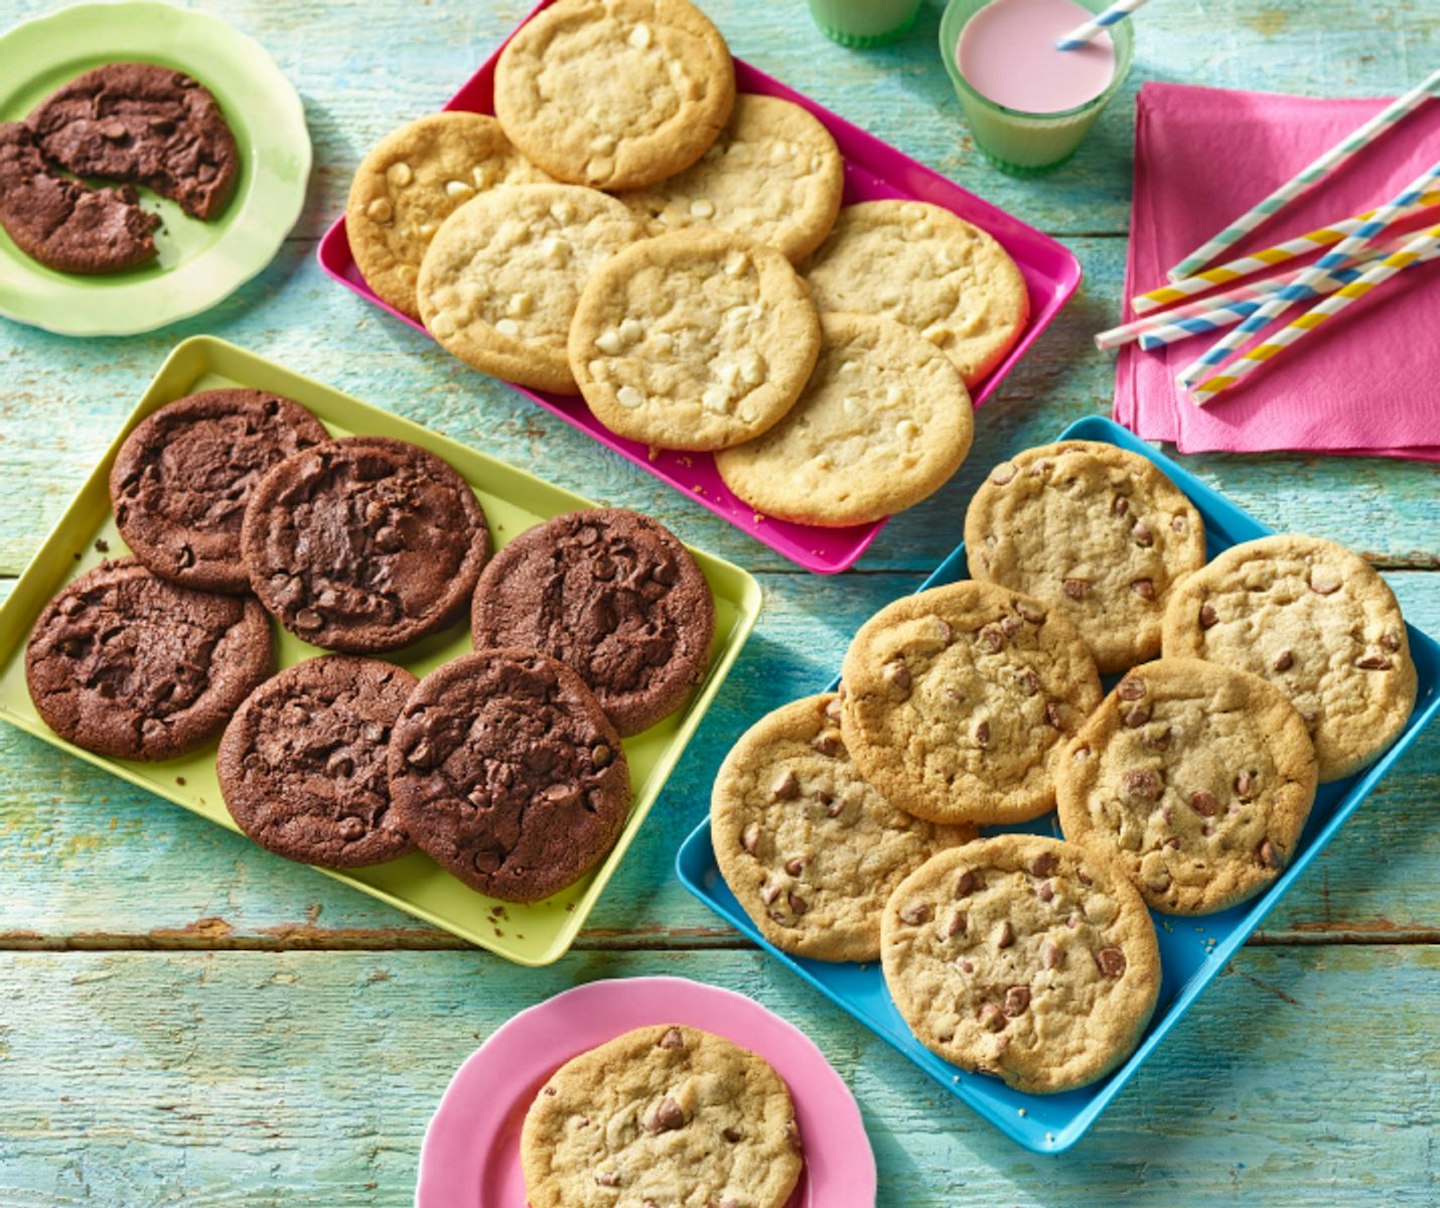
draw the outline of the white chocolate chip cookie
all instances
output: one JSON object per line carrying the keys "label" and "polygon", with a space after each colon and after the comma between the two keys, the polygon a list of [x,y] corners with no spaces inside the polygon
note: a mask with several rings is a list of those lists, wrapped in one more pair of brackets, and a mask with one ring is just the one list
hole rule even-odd
{"label": "white chocolate chip cookie", "polygon": [[1058,812],[1065,836],[1118,865],[1154,910],[1194,915],[1225,909],[1254,895],[1274,881],[1289,859],[1309,814],[1317,784],[1315,753],[1302,718],[1279,689],[1251,673],[1195,659],[1164,659],[1132,669],[1081,728],[1057,766]]}
{"label": "white chocolate chip cookie", "polygon": [[565,354],[566,339],[582,285],[597,266],[642,234],[643,221],[615,199],[597,191],[563,184],[512,186],[485,193],[461,206],[444,222],[424,256],[417,291],[421,316],[428,330],[451,354],[488,373],[529,387],[563,393],[576,392]]}
{"label": "white chocolate chip cookie", "polygon": [[776,248],[794,262],[805,258],[829,233],[839,212],[844,183],[844,162],[828,130],[804,108],[776,97],[745,93],[738,95],[729,125],[691,168],[647,189],[620,193],[618,198],[669,231],[698,226],[728,230]]}
{"label": "white chocolate chip cookie", "polygon": [[984,582],[964,581],[904,597],[881,610],[857,631],[843,662],[842,732],[852,758],[866,779],[898,807],[936,822],[1016,823],[1044,814],[1054,806],[1053,766],[1069,737],[1102,699],[1095,663],[1075,629],[1059,614],[1038,600]]}
{"label": "white chocolate chip cookie", "polygon": [[523,25],[501,53],[495,71],[495,112],[510,138],[528,157],[558,179],[611,190],[651,185],[692,165],[727,123],[735,98],[734,70],[725,41],[707,17],[687,0],[559,0]]}
{"label": "white chocolate chip cookie", "polygon": [[716,778],[711,801],[712,840],[721,872],[739,902],[766,937],[780,949],[799,956],[832,961],[870,961],[880,955],[880,912],[895,885],[937,851],[975,838],[973,826],[946,827],[922,821],[893,806],[861,777],[848,756],[839,728],[839,697],[826,693],[783,705],[750,728],[729,753]]}
{"label": "white chocolate chip cookie", "polygon": [[616,434],[657,447],[699,451],[723,448],[757,437],[780,421],[798,398],[817,359],[821,337],[819,318],[802,281],[779,251],[724,232],[692,229],[638,242],[617,254],[590,276],[581,294],[569,336],[570,367],[582,394],[598,419]]}
{"label": "white chocolate chip cookie", "polygon": [[877,316],[828,314],[821,316],[823,340],[820,358],[798,402],[777,425],[757,439],[717,453],[716,467],[727,487],[755,509],[780,519],[831,527],[870,523],[919,502],[949,480],[969,452],[974,429],[971,399],[953,363],[912,329]]}
{"label": "white chocolate chip cookie", "polygon": [[528,1202],[534,1208],[645,1208],[648,1204],[694,1208],[781,1208],[794,1190],[802,1169],[801,1142],[792,1101],[784,1081],[764,1059],[721,1037],[691,1027],[659,1025],[630,1031],[563,1064],[540,1089],[523,1122],[520,1149]]}
{"label": "white chocolate chip cookie", "polygon": [[494,118],[470,112],[450,111],[425,116],[388,134],[376,144],[360,163],[351,186],[346,213],[346,234],[357,266],[378,297],[414,319],[419,317],[415,286],[425,250],[445,219],[464,202],[497,185],[543,183],[550,178],[515,150]]}
{"label": "white chocolate chip cookie", "polygon": [[979,383],[1013,346],[1029,319],[1029,300],[1026,284],[1014,261],[992,237],[942,207],[913,201],[879,200],[842,208],[833,231],[802,268],[820,310],[885,315],[918,330],[956,364],[969,388]]}
{"label": "white chocolate chip cookie", "polygon": [[1086,441],[1068,441],[1029,449],[996,466],[974,496],[966,515],[964,532],[970,575],[1040,598],[1071,622],[1088,644],[1102,674],[1120,672],[1159,653],[1164,609],[1172,584],[1205,563],[1205,540],[1202,517],[1179,489],[1149,460],[1112,445]]}
{"label": "white chocolate chip cookie", "polygon": [[1391,588],[1362,558],[1337,544],[1308,536],[1278,535],[1233,546],[1175,587],[1162,622],[1165,657],[1197,657],[1238,667],[1266,678],[1286,693],[1306,722],[1315,746],[1321,783],[1351,775],[1384,751],[1402,731],[1416,700],[1417,675],[1403,618]]}
{"label": "white chocolate chip cookie", "polygon": [[1117,1067],[1135,1047],[1153,1012],[1161,982],[1159,949],[1149,914],[1136,891],[1100,859],[1075,845],[1015,832],[941,852],[899,885],[886,905],[882,924],[884,977],[898,1009],[921,1042],[944,1059],[967,1069],[997,1075],[1013,1088],[1032,1093],[1051,1093],[1087,1085]]}

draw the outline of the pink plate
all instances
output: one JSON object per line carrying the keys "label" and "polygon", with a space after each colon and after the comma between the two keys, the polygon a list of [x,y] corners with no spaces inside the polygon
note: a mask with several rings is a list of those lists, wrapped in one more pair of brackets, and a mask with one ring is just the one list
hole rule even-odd
{"label": "pink plate", "polygon": [[524,1116],[541,1085],[563,1062],[624,1032],[641,1026],[675,1023],[701,1028],[726,1038],[766,1058],[783,1077],[793,1096],[805,1152],[805,1171],[786,1208],[872,1208],[878,1183],[874,1158],[855,1099],[817,1047],[804,1034],[747,997],[728,990],[680,978],[650,977],[599,981],[573,988],[518,1014],[496,1031],[455,1073],[428,1128],[421,1151],[415,1208],[526,1208],[518,1142]]}
{"label": "pink plate", "polygon": [[[1080,262],[1062,244],[995,207],[738,58],[734,61],[739,90],[776,96],[806,108],[828,128],[845,160],[845,204],[878,199],[913,198],[944,207],[993,235],[1017,263],[1029,290],[1032,317],[1014,347],[972,394],[977,407],[991,395],[1073,293],[1081,278]],[[592,414],[582,398],[534,391],[511,383],[514,389],[809,571],[832,574],[850,568],[874,539],[886,521],[840,529],[797,524],[762,516],[726,489],[709,454],[660,451],[653,461],[646,446],[614,436]],[[341,214],[322,237],[317,254],[320,265],[336,281],[423,333],[423,326],[378,299],[356,268]],[[446,104],[445,108],[493,114],[493,72],[502,45]],[[526,21],[554,1],[542,0]]]}

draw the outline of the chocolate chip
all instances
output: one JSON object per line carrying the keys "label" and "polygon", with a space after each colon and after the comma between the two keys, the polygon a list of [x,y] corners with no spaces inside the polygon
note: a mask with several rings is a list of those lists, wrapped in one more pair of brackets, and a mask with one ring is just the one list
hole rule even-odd
{"label": "chocolate chip", "polygon": [[832,799],[827,806],[826,812],[828,817],[833,818],[839,817],[843,812],[845,808],[845,802],[840,799]]}
{"label": "chocolate chip", "polygon": [[650,578],[664,586],[673,586],[678,582],[680,573],[677,564],[667,558],[657,563],[650,571]]}
{"label": "chocolate chip", "polygon": [[964,870],[957,879],[955,886],[955,896],[959,898],[969,896],[975,889],[978,883],[975,873],[970,870]]}
{"label": "chocolate chip", "polygon": [[989,480],[997,485],[1006,485],[1015,478],[1017,470],[1013,463],[1002,462],[993,469]]}
{"label": "chocolate chip", "polygon": [[982,749],[988,748],[990,737],[990,727],[988,721],[980,721],[974,729],[974,740],[977,746]]}
{"label": "chocolate chip", "polygon": [[1005,1015],[1012,1018],[1017,1017],[1027,1011],[1030,1001],[1030,990],[1028,986],[1022,985],[1015,985],[1007,989],[1003,1011]]}
{"label": "chocolate chip", "polygon": [[845,749],[843,741],[839,733],[832,731],[824,731],[813,740],[811,746],[818,752],[832,758],[841,754]]}
{"label": "chocolate chip", "polygon": [[1053,969],[1058,966],[1060,958],[1060,950],[1055,944],[1047,942],[1042,951],[1042,964],[1045,969]]}
{"label": "chocolate chip", "polygon": [[834,723],[838,725],[841,720],[843,711],[840,699],[836,698],[829,701],[825,707],[824,712],[825,717]]}
{"label": "chocolate chip", "polygon": [[592,749],[591,754],[593,767],[598,770],[604,769],[612,762],[613,753],[608,744],[598,743]]}
{"label": "chocolate chip", "polygon": [[1218,615],[1212,605],[1207,602],[1201,606],[1199,613],[1199,624],[1201,629],[1207,629],[1215,625],[1218,621]]}
{"label": "chocolate chip", "polygon": [[741,845],[744,851],[752,855],[757,852],[760,838],[760,828],[758,824],[752,823],[744,829],[741,838]]}
{"label": "chocolate chip", "polygon": [[1329,595],[1339,590],[1344,582],[1337,572],[1323,567],[1317,567],[1311,571],[1309,583],[1312,590],[1321,595]]}
{"label": "chocolate chip", "polygon": [[1151,713],[1149,706],[1137,703],[1124,713],[1124,724],[1130,728],[1137,728],[1145,723],[1150,719]]}
{"label": "chocolate chip", "polygon": [[609,1171],[597,1171],[594,1176],[594,1180],[596,1184],[602,1187],[613,1188],[621,1186],[621,1180],[620,1176],[617,1172]]}
{"label": "chocolate chip", "polygon": [[737,1143],[742,1139],[744,1134],[738,1129],[731,1127],[727,1127],[721,1132],[724,1139],[731,1143]]}
{"label": "chocolate chip", "polygon": [[1143,679],[1133,676],[1128,676],[1117,685],[1116,692],[1120,700],[1133,701],[1143,698],[1147,692],[1147,687]]}
{"label": "chocolate chip", "polygon": [[1188,528],[1188,523],[1185,515],[1177,515],[1172,519],[1171,524],[1172,529],[1177,533],[1184,534]]}
{"label": "chocolate chip", "polygon": [[960,959],[956,961],[956,966],[967,974],[974,974],[974,965],[969,959]]}
{"label": "chocolate chip", "polygon": [[1114,516],[1123,516],[1128,510],[1128,500],[1123,496],[1117,495],[1113,500],[1111,509]]}
{"label": "chocolate chip", "polygon": [[1204,790],[1194,792],[1190,795],[1189,804],[1194,811],[1204,817],[1214,817],[1219,811],[1219,804],[1215,796]]}
{"label": "chocolate chip", "polygon": [[1247,802],[1252,799],[1254,784],[1254,777],[1250,771],[1242,771],[1236,778],[1234,784],[1235,791],[1240,800]]}
{"label": "chocolate chip", "polygon": [[1044,902],[1050,902],[1054,897],[1054,890],[1052,882],[1048,879],[1039,883],[1036,888],[1035,892],[1038,899]]}
{"label": "chocolate chip", "polygon": [[599,532],[595,527],[587,525],[580,528],[576,534],[576,538],[579,544],[583,547],[587,547],[593,545],[599,538]]}
{"label": "chocolate chip", "polygon": [[799,877],[811,858],[808,856],[799,856],[788,860],[784,866],[786,873],[793,877]]}
{"label": "chocolate chip", "polygon": [[1268,838],[1261,842],[1257,850],[1257,855],[1261,864],[1268,868],[1275,868],[1279,866],[1279,860],[1276,850]]}
{"label": "chocolate chip", "polygon": [[1042,624],[1046,618],[1046,614],[1043,609],[1025,601],[1017,601],[1014,605],[1016,612],[1027,622],[1034,624]]}
{"label": "chocolate chip", "polygon": [[979,643],[992,653],[997,653],[1004,647],[1006,640],[1004,633],[996,626],[991,625],[983,627],[979,632],[978,637]]}
{"label": "chocolate chip", "polygon": [[948,939],[967,932],[968,926],[968,918],[965,912],[961,910],[955,910],[951,915],[943,931],[943,936]]}
{"label": "chocolate chip", "polygon": [[1383,655],[1371,653],[1362,657],[1354,662],[1357,668],[1368,670],[1386,670],[1391,669],[1393,665],[1389,659]]}
{"label": "chocolate chip", "polygon": [[1148,548],[1153,545],[1153,534],[1150,528],[1143,521],[1135,525],[1132,531],[1132,535],[1137,545]]}
{"label": "chocolate chip", "polygon": [[923,924],[930,919],[932,912],[929,904],[923,901],[912,903],[902,908],[899,912],[899,917],[902,922],[914,926]]}
{"label": "chocolate chip", "polygon": [[407,761],[411,764],[418,767],[429,766],[434,754],[432,746],[428,738],[422,738],[406,755]]}
{"label": "chocolate chip", "polygon": [[99,127],[100,134],[109,141],[119,141],[125,138],[128,132],[125,126],[117,121],[111,121]]}
{"label": "chocolate chip", "polygon": [[1276,672],[1283,672],[1289,669],[1293,664],[1293,656],[1291,651],[1287,649],[1281,652],[1274,661],[1273,668]]}
{"label": "chocolate chip", "polygon": [[1119,978],[1124,974],[1127,964],[1125,955],[1118,947],[1105,947],[1095,953],[1095,960],[1101,972],[1106,976],[1112,978]]}
{"label": "chocolate chip", "polygon": [[1067,578],[1062,581],[1062,589],[1065,595],[1075,600],[1083,600],[1089,594],[1090,584],[1087,580],[1076,578]]}
{"label": "chocolate chip", "polygon": [[543,1093],[549,1096],[554,1096],[559,1092],[552,1086],[547,1086],[543,1088]]}
{"label": "chocolate chip", "polygon": [[1045,714],[1048,724],[1057,730],[1064,731],[1065,729],[1059,703],[1052,700],[1045,704]]}
{"label": "chocolate chip", "polygon": [[797,916],[801,916],[807,912],[809,908],[808,902],[801,896],[793,891],[787,893],[787,900],[793,914]]}
{"label": "chocolate chip", "polygon": [[1387,632],[1379,637],[1379,641],[1381,645],[1393,652],[1398,652],[1401,647],[1401,641],[1398,635],[1392,632]]}
{"label": "chocolate chip", "polygon": [[1050,876],[1059,866],[1059,858],[1052,852],[1046,851],[1038,855],[1031,864],[1031,872],[1038,877]]}
{"label": "chocolate chip", "polygon": [[487,875],[496,873],[504,861],[504,853],[495,849],[486,848],[477,852],[473,859],[473,864],[477,871]]}
{"label": "chocolate chip", "polygon": [[343,753],[335,752],[328,759],[325,766],[325,775],[335,778],[349,777],[354,769],[354,760]]}
{"label": "chocolate chip", "polygon": [[949,644],[953,638],[953,630],[947,621],[939,617],[932,617],[931,620],[933,629],[938,640],[945,644]]}
{"label": "chocolate chip", "polygon": [[800,786],[797,777],[792,769],[787,769],[777,775],[771,785],[771,794],[777,800],[792,800],[799,796]]}
{"label": "chocolate chip", "polygon": [[1168,725],[1147,730],[1142,737],[1142,744],[1148,748],[1155,750],[1163,750],[1168,747],[1171,737],[1171,732]]}
{"label": "chocolate chip", "polygon": [[650,1124],[645,1126],[649,1132],[656,1133],[676,1130],[687,1124],[687,1119],[680,1105],[671,1097],[667,1096],[659,1104],[652,1115]]}
{"label": "chocolate chip", "polygon": [[883,675],[887,683],[892,687],[902,692],[906,691],[911,687],[912,681],[908,667],[902,660],[885,665]]}
{"label": "chocolate chip", "polygon": [[773,904],[777,900],[781,892],[780,885],[768,880],[761,886],[760,895],[763,902],[767,905]]}
{"label": "chocolate chip", "polygon": [[999,1006],[992,1002],[986,1002],[981,1006],[978,1016],[979,1022],[982,1027],[991,1031],[1001,1031],[1006,1025],[1006,1018]]}
{"label": "chocolate chip", "polygon": [[1041,688],[1041,681],[1033,669],[1027,668],[1020,674],[1020,682],[1027,695],[1032,696],[1038,693]]}
{"label": "chocolate chip", "polygon": [[316,610],[309,608],[303,608],[296,615],[294,621],[296,627],[305,630],[314,630],[324,626],[324,618]]}
{"label": "chocolate chip", "polygon": [[1148,602],[1155,601],[1156,593],[1153,580],[1149,579],[1139,579],[1131,582],[1131,590],[1138,596]]}
{"label": "chocolate chip", "polygon": [[1093,879],[1084,868],[1079,868],[1076,874],[1079,881],[1087,887],[1093,885]]}
{"label": "chocolate chip", "polygon": [[658,1047],[665,1049],[674,1049],[683,1047],[684,1043],[683,1035],[678,1027],[669,1027],[657,1043]]}
{"label": "chocolate chip", "polygon": [[1004,949],[1012,946],[1015,941],[1015,931],[1010,921],[1006,920],[1001,923],[995,938],[997,948]]}
{"label": "chocolate chip", "polygon": [[1159,787],[1158,780],[1154,773],[1147,769],[1135,769],[1125,773],[1123,783],[1126,794],[1136,799],[1150,801],[1158,797]]}
{"label": "chocolate chip", "polygon": [[367,827],[361,818],[353,816],[348,816],[341,819],[339,829],[340,837],[346,842],[355,842],[367,835]]}
{"label": "chocolate chip", "polygon": [[998,623],[1002,632],[1007,638],[1015,636],[1023,627],[1023,621],[1017,616],[1008,614]]}

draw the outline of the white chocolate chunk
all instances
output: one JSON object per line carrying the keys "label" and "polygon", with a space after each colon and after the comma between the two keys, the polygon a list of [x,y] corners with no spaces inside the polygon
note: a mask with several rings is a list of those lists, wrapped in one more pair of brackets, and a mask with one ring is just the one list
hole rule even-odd
{"label": "white chocolate chunk", "polygon": [[691,215],[701,218],[708,218],[714,215],[716,209],[715,204],[704,197],[691,202],[689,207]]}
{"label": "white chocolate chunk", "polygon": [[653,38],[652,32],[647,24],[641,23],[635,26],[628,38],[629,44],[634,48],[643,50],[651,45]]}
{"label": "white chocolate chunk", "polygon": [[370,202],[366,210],[367,216],[378,223],[387,224],[393,219],[393,209],[389,200],[382,198],[376,198]]}
{"label": "white chocolate chunk", "polygon": [[495,324],[495,330],[500,334],[509,337],[514,337],[519,335],[519,326],[513,319],[507,318],[501,318]]}
{"label": "white chocolate chunk", "polygon": [[402,161],[398,161],[388,167],[386,175],[390,184],[402,188],[408,186],[413,180],[413,172],[409,165]]}
{"label": "white chocolate chunk", "polygon": [[607,328],[594,341],[595,345],[603,352],[609,355],[616,355],[622,350],[622,342],[618,331],[614,328]]}
{"label": "white chocolate chunk", "polygon": [[645,396],[635,387],[628,385],[622,385],[616,393],[617,401],[623,406],[633,409],[642,406],[645,401]]}
{"label": "white chocolate chunk", "polygon": [[445,190],[447,197],[453,200],[460,201],[466,200],[474,196],[476,190],[470,185],[460,180],[451,180],[446,183]]}

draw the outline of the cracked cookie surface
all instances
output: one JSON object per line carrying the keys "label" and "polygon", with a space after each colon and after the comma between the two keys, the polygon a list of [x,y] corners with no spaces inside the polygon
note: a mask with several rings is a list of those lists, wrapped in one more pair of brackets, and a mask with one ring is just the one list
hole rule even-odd
{"label": "cracked cookie surface", "polygon": [[513,646],[537,650],[563,662],[582,677],[622,736],[636,735],[680,708],[708,667],[715,622],[714,601],[705,577],[685,546],[658,522],[624,509],[594,509],[563,515],[527,530],[500,551],[482,573],[472,604],[472,634],[476,647]]}
{"label": "cracked cookie surface", "polygon": [[1068,738],[1101,700],[1099,677],[1087,647],[1070,624],[1042,602],[998,586],[971,580],[931,589],[893,602],[865,623],[854,637],[843,662],[842,731],[850,754],[863,775],[892,802],[916,816],[939,822],[1014,823],[1037,817],[1054,806],[1053,766]]}
{"label": "cracked cookie surface", "polygon": [[392,804],[402,826],[439,865],[476,890],[506,901],[536,902],[575,882],[605,855],[622,829],[631,801],[629,773],[619,735],[579,676],[556,660],[529,650],[497,647],[459,658],[428,674],[410,696],[392,730],[388,760]]}
{"label": "cracked cookie surface", "polygon": [[825,314],[821,316],[823,339],[819,359],[799,399],[779,423],[756,439],[716,453],[716,467],[727,487],[757,510],[784,520],[830,527],[869,523],[914,505],[948,481],[962,463],[971,445],[974,427],[972,401],[952,362],[910,328],[876,316]]}
{"label": "cracked cookie surface", "polygon": [[577,390],[566,355],[566,343],[583,283],[605,260],[644,235],[645,221],[609,195],[573,185],[512,185],[485,193],[459,207],[440,227],[424,256],[417,285],[417,300],[424,325],[449,352],[484,372],[533,388],[572,394]]}
{"label": "cracked cookie surface", "polygon": [[1040,836],[1009,833],[938,853],[897,887],[886,906],[882,921],[884,977],[899,1011],[924,1046],[962,1068],[996,1075],[1019,1091],[1051,1093],[1087,1085],[1119,1065],[1135,1047],[1155,1008],[1161,977],[1159,950],[1150,916],[1136,890],[1099,859],[1075,845]]}
{"label": "cracked cookie surface", "polygon": [[686,1026],[661,1024],[629,1031],[564,1063],[540,1089],[525,1118],[519,1143],[528,1201],[537,1208],[782,1208],[797,1184],[803,1163],[794,1106],[784,1081],[763,1058],[719,1036]]}
{"label": "cracked cookie surface", "polygon": [[915,328],[954,362],[971,389],[1008,353],[1029,319],[1029,294],[1019,268],[994,238],[941,207],[913,201],[881,200],[843,207],[830,235],[801,267],[821,311],[879,314]]}
{"label": "cracked cookie surface", "polygon": [[379,660],[333,654],[290,666],[251,692],[227,726],[217,755],[216,770],[226,808],[245,834],[270,851],[293,860],[333,868],[364,866],[393,860],[413,850],[414,844],[390,808],[387,761],[389,733],[399,711],[418,681],[406,670]]}
{"label": "cracked cookie surface", "polygon": [[30,696],[42,718],[58,735],[88,750],[121,759],[165,760],[185,753],[213,739],[246,696],[272,672],[274,651],[269,619],[254,598],[195,591],[158,577],[132,557],[104,563],[77,578],[45,606],[30,635],[24,667]]}
{"label": "cracked cookie surface", "polygon": [[1304,719],[1316,749],[1321,783],[1350,775],[1382,753],[1402,731],[1416,700],[1418,679],[1403,618],[1391,588],[1365,560],[1338,544],[1307,536],[1279,535],[1233,546],[1177,586],[1167,606],[1163,627],[1164,656],[1194,657],[1224,663],[1262,676],[1284,691]]}
{"label": "cracked cookie surface", "polygon": [[514,149],[496,118],[464,111],[448,111],[424,116],[384,136],[363,158],[352,181],[346,209],[346,234],[358,268],[378,297],[414,319],[421,317],[415,289],[424,254],[443,221],[468,199],[500,185],[545,183],[551,178]]}
{"label": "cracked cookie surface", "polygon": [[1041,599],[1072,623],[1088,644],[1103,675],[1120,671],[1159,654],[1164,608],[1174,582],[1205,564],[1203,519],[1180,490],[1147,459],[1100,442],[1067,441],[1026,450],[993,468],[971,500],[963,532],[971,575]]}
{"label": "cracked cookie surface", "polygon": [[495,69],[495,112],[512,142],[556,179],[609,190],[650,185],[693,165],[727,123],[735,98],[734,72],[726,42],[708,18],[687,0],[561,0],[523,24],[501,53]]}
{"label": "cracked cookie surface", "polygon": [[302,451],[273,466],[254,489],[242,525],[242,549],[254,592],[287,629],[311,645],[352,653],[377,653],[397,649],[443,628],[465,610],[489,548],[485,518],[470,486],[442,460],[412,444],[378,437],[358,436],[329,441]]}
{"label": "cracked cookie surface", "polygon": [[1163,912],[1196,915],[1226,909],[1268,887],[1288,863],[1312,806],[1317,782],[1315,753],[1302,718],[1279,689],[1257,676],[1216,663],[1177,658],[1160,660],[1132,669],[1084,724],[1057,765],[1057,810],[1066,839],[1094,849],[1122,869],[1150,906]]}
{"label": "cracked cookie surface", "polygon": [[201,590],[248,593],[251,583],[241,555],[241,528],[245,506],[257,482],[271,466],[296,452],[329,439],[328,432],[310,412],[289,398],[256,390],[230,389],[203,392],[174,401],[151,414],[129,434],[117,455],[109,477],[110,498],[120,532],[137,557],[159,575]]}
{"label": "cracked cookie surface", "polygon": [[821,345],[820,319],[803,283],[780,252],[726,232],[690,229],[635,243],[604,263],[584,285],[569,334],[568,354],[575,380],[597,419],[618,435],[656,447],[696,451],[720,449],[753,439],[779,422],[798,399],[815,364]]}
{"label": "cracked cookie surface", "polygon": [[839,727],[839,696],[823,693],[784,705],[754,724],[729,752],[715,780],[711,803],[712,840],[721,872],[739,902],[769,941],[794,955],[833,961],[869,961],[880,955],[880,914],[893,887],[937,851],[975,838],[974,826],[940,826],[917,818],[891,804],[861,776],[848,756]]}
{"label": "cracked cookie surface", "polygon": [[844,183],[844,162],[829,131],[804,108],[776,97],[743,92],[738,96],[728,125],[693,166],[651,188],[621,192],[618,199],[669,231],[699,226],[727,230],[775,248],[793,262],[807,257],[832,229],[840,207]]}

